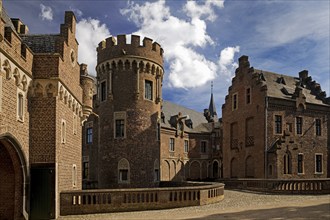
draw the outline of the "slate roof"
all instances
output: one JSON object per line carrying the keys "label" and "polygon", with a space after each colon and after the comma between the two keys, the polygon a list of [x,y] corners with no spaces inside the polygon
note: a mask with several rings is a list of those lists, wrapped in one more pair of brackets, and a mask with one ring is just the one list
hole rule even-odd
{"label": "slate roof", "polygon": [[171,126],[170,121],[171,116],[175,116],[176,114],[177,116],[180,111],[183,115],[188,115],[190,120],[192,120],[193,124],[193,128],[188,128],[190,127],[185,126],[184,131],[190,133],[198,133],[211,132],[212,128],[211,124],[207,122],[206,118],[204,117],[203,113],[198,112],[184,107],[173,103],[168,101],[163,101],[162,113],[163,111],[165,118],[165,123],[161,121],[161,127],[166,128],[170,128],[174,129],[175,128]]}
{"label": "slate roof", "polygon": [[298,85],[301,89],[306,98],[306,102],[309,103],[321,105],[326,105],[325,101],[320,98],[318,94],[313,87],[313,85],[317,84],[314,80],[314,83],[309,76],[310,82],[306,82],[306,80],[302,80],[298,77],[294,77],[266,71],[262,70],[255,69],[255,73],[261,74],[262,72],[263,77],[260,81],[267,86],[267,97],[271,97],[292,100],[295,98],[293,96]]}
{"label": "slate roof", "polygon": [[20,35],[24,43],[35,53],[56,53],[56,40],[57,42],[60,36],[58,35]]}

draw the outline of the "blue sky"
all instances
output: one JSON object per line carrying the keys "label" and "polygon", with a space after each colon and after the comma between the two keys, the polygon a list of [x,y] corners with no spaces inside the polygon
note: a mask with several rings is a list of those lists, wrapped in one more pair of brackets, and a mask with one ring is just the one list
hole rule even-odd
{"label": "blue sky", "polygon": [[214,96],[218,114],[221,114],[221,108],[236,67],[238,58],[242,55],[248,55],[251,65],[255,68],[293,76],[298,76],[299,71],[307,69],[314,80],[320,83],[322,88],[330,96],[330,57],[329,53],[330,31],[330,0],[270,0],[266,1],[248,0],[241,0],[169,1],[141,1],[111,0],[107,1],[53,0],[43,1],[33,0],[2,0],[7,12],[11,17],[19,17],[29,28],[31,34],[43,33],[59,33],[59,26],[64,20],[64,11],[71,10],[75,12],[77,19],[77,39],[80,45],[78,61],[89,64],[89,73],[95,75],[96,55],[95,47],[103,39],[111,35],[126,34],[136,34],[152,38],[161,44],[165,52],[165,78],[163,84],[163,98],[192,109],[200,111],[208,107],[210,96],[210,84],[214,81]]}

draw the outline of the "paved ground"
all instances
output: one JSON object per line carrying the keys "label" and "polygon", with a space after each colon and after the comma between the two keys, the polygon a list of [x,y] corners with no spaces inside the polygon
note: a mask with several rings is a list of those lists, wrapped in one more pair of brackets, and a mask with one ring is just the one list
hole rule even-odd
{"label": "paved ground", "polygon": [[200,206],[163,210],[149,211],[129,212],[101,214],[59,217],[63,220],[67,219],[71,220],[75,219],[79,220],[84,219],[137,219],[188,219],[195,220],[199,219],[203,220],[210,219],[240,219],[245,220],[268,219],[276,220],[285,219],[295,219],[299,220],[308,219],[326,219],[330,220],[330,195],[318,195],[314,196],[306,195],[269,195],[247,192],[241,192],[229,190],[225,190],[225,199],[219,203],[202,206]]}

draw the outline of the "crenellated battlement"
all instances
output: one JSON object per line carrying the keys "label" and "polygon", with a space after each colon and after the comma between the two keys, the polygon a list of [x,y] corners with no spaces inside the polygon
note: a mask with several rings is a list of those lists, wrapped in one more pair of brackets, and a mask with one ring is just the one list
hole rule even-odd
{"label": "crenellated battlement", "polygon": [[97,49],[98,55],[98,64],[110,59],[128,57],[142,57],[153,61],[161,66],[163,65],[163,50],[159,44],[151,39],[146,37],[142,41],[142,46],[140,43],[140,36],[135,35],[131,35],[131,42],[127,43],[127,35],[118,35],[116,38],[112,36],[100,42]]}

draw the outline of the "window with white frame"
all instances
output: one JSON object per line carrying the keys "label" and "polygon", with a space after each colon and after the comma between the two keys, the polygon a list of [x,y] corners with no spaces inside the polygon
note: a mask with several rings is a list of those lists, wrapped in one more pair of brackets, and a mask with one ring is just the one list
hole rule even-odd
{"label": "window with white frame", "polygon": [[174,152],[175,148],[175,142],[174,138],[170,138],[169,147],[169,151]]}
{"label": "window with white frame", "polygon": [[153,100],[153,85],[152,81],[146,80],[145,81],[145,99],[149,100]]}
{"label": "window with white frame", "polygon": [[18,120],[23,121],[24,119],[24,97],[22,93],[18,93],[17,102],[17,114]]}
{"label": "window with white frame", "polygon": [[321,154],[315,154],[315,173],[323,173],[323,155]]}
{"label": "window with white frame", "polygon": [[118,182],[121,183],[129,183],[130,179],[130,166],[128,160],[124,158],[122,158],[118,163]]}
{"label": "window with white frame", "polygon": [[126,112],[115,112],[114,115],[115,120],[114,121],[114,134],[115,138],[121,139],[119,138],[125,138],[126,136]]}
{"label": "window with white frame", "polygon": [[189,144],[188,140],[184,140],[184,153],[188,153],[189,149]]}

